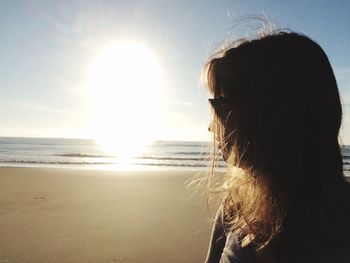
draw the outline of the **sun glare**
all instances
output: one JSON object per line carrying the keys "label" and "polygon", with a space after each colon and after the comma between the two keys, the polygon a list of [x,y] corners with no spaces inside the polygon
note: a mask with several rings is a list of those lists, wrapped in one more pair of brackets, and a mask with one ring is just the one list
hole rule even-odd
{"label": "sun glare", "polygon": [[153,138],[159,124],[159,115],[161,111],[161,94],[163,83],[162,71],[157,58],[153,52],[145,46],[141,44],[133,42],[110,42],[100,49],[97,53],[91,66],[89,85],[90,96],[93,107],[95,122],[95,138],[103,150],[114,154],[119,158],[128,158],[140,153],[143,149]]}

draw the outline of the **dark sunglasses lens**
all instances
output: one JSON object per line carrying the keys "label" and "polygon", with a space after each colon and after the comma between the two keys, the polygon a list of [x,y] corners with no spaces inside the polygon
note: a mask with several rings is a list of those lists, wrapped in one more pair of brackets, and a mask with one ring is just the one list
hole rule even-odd
{"label": "dark sunglasses lens", "polygon": [[228,113],[233,110],[230,104],[226,99],[221,99],[221,98],[219,99],[209,99],[209,103],[210,103],[215,113],[218,117],[227,117]]}

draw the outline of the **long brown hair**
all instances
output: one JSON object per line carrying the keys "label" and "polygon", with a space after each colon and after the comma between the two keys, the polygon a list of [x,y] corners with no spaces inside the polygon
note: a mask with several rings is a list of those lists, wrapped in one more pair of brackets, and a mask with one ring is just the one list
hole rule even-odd
{"label": "long brown hair", "polygon": [[342,111],[336,80],[327,56],[319,45],[306,36],[291,32],[274,32],[254,39],[239,41],[209,60],[206,66],[205,77],[209,90],[213,97],[212,103],[214,118],[211,128],[228,165],[228,171],[224,181],[225,189],[224,208],[226,220],[231,230],[241,237],[242,245],[254,244],[257,250],[261,249],[282,232],[288,241],[295,242],[304,235],[317,232],[318,223],[315,215],[324,183],[337,183],[343,181],[343,167],[338,138],[338,134],[341,123]]}

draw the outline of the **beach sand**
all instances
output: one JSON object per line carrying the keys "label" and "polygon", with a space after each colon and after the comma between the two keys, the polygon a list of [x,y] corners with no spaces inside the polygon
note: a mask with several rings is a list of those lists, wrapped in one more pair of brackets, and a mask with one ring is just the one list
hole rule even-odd
{"label": "beach sand", "polygon": [[203,262],[206,255],[211,227],[203,198],[188,191],[185,186],[185,181],[193,176],[196,172],[170,171],[113,171],[53,168],[0,168],[0,263],[9,262],[164,262]]}

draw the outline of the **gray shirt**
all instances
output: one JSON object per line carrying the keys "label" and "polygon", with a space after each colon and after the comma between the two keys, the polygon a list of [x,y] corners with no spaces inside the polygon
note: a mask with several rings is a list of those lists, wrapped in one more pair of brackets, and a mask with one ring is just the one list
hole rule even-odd
{"label": "gray shirt", "polygon": [[238,237],[232,234],[232,232],[225,230],[224,223],[223,208],[222,204],[218,210],[215,218],[211,236],[210,241],[209,248],[207,256],[205,263],[230,263],[234,262],[241,263],[251,263],[255,262],[251,246],[249,246],[242,248]]}

